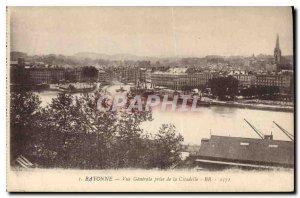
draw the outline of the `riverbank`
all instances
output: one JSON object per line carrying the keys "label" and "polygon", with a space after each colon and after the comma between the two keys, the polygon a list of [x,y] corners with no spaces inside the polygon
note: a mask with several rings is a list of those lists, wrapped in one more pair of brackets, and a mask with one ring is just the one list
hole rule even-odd
{"label": "riverbank", "polygon": [[233,102],[221,101],[214,100],[210,101],[210,103],[211,105],[220,106],[230,107],[241,108],[253,109],[262,110],[276,111],[285,112],[294,112],[294,107],[290,106],[269,105],[263,104],[250,104],[237,102]]}

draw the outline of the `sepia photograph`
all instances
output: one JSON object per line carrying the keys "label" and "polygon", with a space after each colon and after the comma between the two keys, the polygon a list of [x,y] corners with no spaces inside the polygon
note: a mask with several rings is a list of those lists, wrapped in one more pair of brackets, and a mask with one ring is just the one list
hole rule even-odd
{"label": "sepia photograph", "polygon": [[6,115],[7,171],[7,192],[295,192],[295,133],[294,12],[294,7],[75,7],[22,7],[8,6],[6,10],[7,23],[6,28],[7,49],[6,82],[7,111]]}

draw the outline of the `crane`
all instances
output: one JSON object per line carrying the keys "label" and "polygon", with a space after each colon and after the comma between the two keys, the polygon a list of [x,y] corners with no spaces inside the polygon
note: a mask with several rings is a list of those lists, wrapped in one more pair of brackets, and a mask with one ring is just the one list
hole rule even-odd
{"label": "crane", "polygon": [[251,128],[258,134],[261,139],[265,139],[264,136],[264,134],[257,129],[249,122],[244,118],[244,119]]}
{"label": "crane", "polygon": [[286,136],[293,141],[294,141],[294,135],[290,134],[288,131],[283,128],[278,124],[274,121],[273,122]]}

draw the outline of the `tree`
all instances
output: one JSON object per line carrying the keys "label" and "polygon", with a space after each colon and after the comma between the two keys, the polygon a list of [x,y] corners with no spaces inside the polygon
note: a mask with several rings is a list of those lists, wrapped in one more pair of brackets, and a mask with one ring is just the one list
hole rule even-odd
{"label": "tree", "polygon": [[91,66],[85,66],[84,68],[83,66],[82,73],[83,78],[84,78],[88,79],[88,83],[89,81],[90,83],[96,81],[98,77],[98,71],[95,67]]}
{"label": "tree", "polygon": [[[44,155],[44,160],[40,163],[44,163],[44,166],[48,166],[68,168],[81,168],[98,169],[118,167],[114,157],[114,146],[119,144],[116,134],[117,121],[115,112],[103,112],[97,111],[96,105],[97,103],[95,95],[91,96],[87,94],[75,98],[71,95],[63,93],[60,93],[57,98],[53,99],[51,104],[43,110],[43,131],[47,131],[44,140],[46,146],[44,153],[50,153],[50,156]],[[51,156],[51,153],[56,153],[55,157]]]}
{"label": "tree", "polygon": [[140,111],[137,109],[132,109],[132,111],[124,111],[126,112],[120,111],[118,113],[118,118],[116,132],[117,141],[114,147],[115,151],[114,151],[116,162],[116,167],[131,167],[142,168],[149,162],[144,160],[148,154],[146,149],[147,145],[147,137],[141,127],[141,125],[143,122],[152,120],[152,111]]}
{"label": "tree", "polygon": [[152,148],[150,148],[153,157],[152,160],[152,166],[164,169],[166,168],[170,168],[172,165],[176,165],[180,160],[180,154],[181,142],[184,140],[182,135],[181,134],[177,134],[175,126],[172,124],[163,124],[159,130],[158,134],[156,134],[154,140]]}
{"label": "tree", "polygon": [[138,67],[142,67],[149,68],[151,64],[151,62],[149,61],[144,60],[140,61],[137,61]]}
{"label": "tree", "polygon": [[76,78],[74,72],[70,71],[65,71],[64,75],[65,81],[71,82],[75,82]]}
{"label": "tree", "polygon": [[25,155],[29,153],[30,147],[35,146],[37,135],[36,137],[37,131],[37,121],[40,116],[40,104],[41,102],[38,96],[30,92],[21,92],[17,93],[11,93],[10,114],[10,137],[11,145],[10,143],[11,151],[11,160],[14,160],[17,156],[22,154]]}
{"label": "tree", "polygon": [[227,76],[229,77],[219,77],[210,79],[209,84],[213,94],[219,97],[220,100],[226,100],[228,97],[232,99],[235,97],[238,92],[238,80],[235,78],[231,76]]}
{"label": "tree", "polygon": [[264,98],[269,99],[275,96],[280,92],[278,91],[280,91],[278,86],[251,86],[247,88],[241,90],[241,95],[244,96],[248,97],[252,96],[256,96],[260,98]]}
{"label": "tree", "polygon": [[89,140],[89,146],[83,145],[84,146],[81,151],[85,155],[80,158],[85,159],[87,163],[83,164],[85,168],[114,168],[113,147],[116,141],[117,116],[115,112],[105,112],[97,110],[97,99],[102,95],[96,95],[90,96],[87,94],[75,99],[75,104],[77,108],[77,114],[81,116],[78,120],[82,125],[81,131],[85,131],[84,138]]}
{"label": "tree", "polygon": [[[53,163],[54,166],[69,167],[82,167],[86,159],[83,149],[85,142],[89,142],[92,141],[89,148],[95,148],[94,145],[95,135],[93,135],[93,120],[91,120],[90,115],[92,111],[91,107],[87,106],[89,101],[86,97],[74,98],[72,95],[64,93],[59,93],[57,97],[53,99],[50,105],[43,109],[43,122],[41,126],[46,133],[44,140],[47,147],[48,152],[52,153],[56,153],[55,159],[53,159],[48,163]],[[46,158],[51,158],[54,156],[43,156]]]}

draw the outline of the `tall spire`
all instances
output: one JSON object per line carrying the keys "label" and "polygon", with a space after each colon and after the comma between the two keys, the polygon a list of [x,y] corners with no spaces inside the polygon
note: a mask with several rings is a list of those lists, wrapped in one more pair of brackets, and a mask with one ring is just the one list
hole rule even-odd
{"label": "tall spire", "polygon": [[279,35],[277,33],[276,46],[275,48],[277,49],[280,49],[279,42]]}
{"label": "tall spire", "polygon": [[277,67],[276,69],[277,69],[278,72],[280,70],[279,65],[280,67],[281,57],[281,52],[279,44],[279,36],[277,33],[276,44],[274,51],[274,57],[275,63]]}

